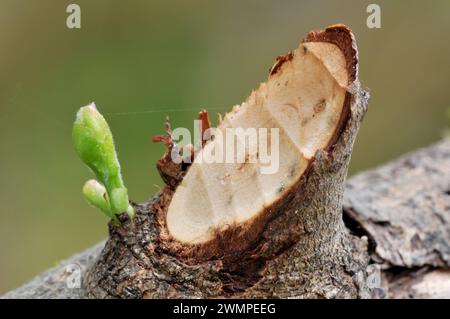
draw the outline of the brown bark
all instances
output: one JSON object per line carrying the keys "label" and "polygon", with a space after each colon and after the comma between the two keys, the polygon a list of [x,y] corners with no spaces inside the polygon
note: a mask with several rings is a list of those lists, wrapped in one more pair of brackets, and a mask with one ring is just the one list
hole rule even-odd
{"label": "brown bark", "polygon": [[[282,297],[311,298],[346,298],[371,297],[371,292],[367,284],[366,268],[369,262],[367,251],[367,240],[350,234],[342,221],[342,202],[345,178],[354,140],[367,107],[368,95],[360,87],[357,77],[357,48],[350,30],[343,26],[332,26],[324,31],[310,34],[305,41],[329,42],[338,46],[345,55],[350,82],[346,97],[346,112],[341,118],[340,128],[335,134],[334,143],[325,150],[318,150],[307,171],[289,193],[278,201],[277,205],[252,224],[253,228],[245,233],[247,237],[236,237],[234,232],[225,232],[217,235],[212,250],[207,247],[191,247],[187,255],[185,246],[176,250],[173,243],[168,249],[164,214],[173,193],[171,188],[167,187],[146,204],[136,206],[137,217],[132,221],[123,215],[121,228],[110,224],[110,237],[98,261],[86,274],[84,291],[86,297],[155,298],[232,297],[259,298]],[[279,58],[271,73],[277,72],[284,60]]]}
{"label": "brown bark", "polygon": [[[372,257],[368,269],[369,285],[377,290],[373,297],[384,296],[391,298],[450,298],[450,270],[448,264],[449,257],[450,211],[450,139],[408,154],[379,168],[364,172],[352,178],[347,182],[344,197],[344,213],[345,227],[355,235],[369,242],[367,254]],[[79,266],[83,271],[83,280],[87,281],[85,270],[105,259],[105,254],[110,251],[110,247],[104,247],[106,243],[102,242],[80,254],[71,258],[52,269],[40,275],[22,287],[8,293],[0,298],[79,298],[87,294],[80,289],[67,287],[66,281],[73,275],[70,265]],[[398,245],[398,243],[418,243],[404,238],[405,233],[414,238],[411,234],[418,234],[419,238],[427,238],[421,245]],[[399,255],[400,251],[407,256],[414,256],[414,262],[396,263],[400,259],[389,257]],[[127,269],[124,263],[106,276],[108,281],[119,278],[120,268]],[[371,278],[377,279],[378,268],[381,274],[381,283],[371,282]],[[163,280],[170,280],[160,272],[156,275]],[[104,296],[114,296],[103,291]],[[125,277],[131,273],[123,272]],[[442,259],[435,257],[442,254]],[[124,261],[126,257],[118,259]]]}

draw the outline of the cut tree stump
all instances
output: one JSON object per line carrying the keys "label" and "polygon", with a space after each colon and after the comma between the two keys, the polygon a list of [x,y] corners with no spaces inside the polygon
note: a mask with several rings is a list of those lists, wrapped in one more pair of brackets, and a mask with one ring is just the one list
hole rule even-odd
{"label": "cut tree stump", "polygon": [[[369,95],[362,88],[358,78],[358,53],[355,39],[350,29],[343,25],[333,25],[322,31],[309,33],[296,49],[277,58],[267,80],[242,103],[225,116],[210,140],[201,143],[200,151],[181,155],[194,159],[193,163],[176,163],[171,155],[177,148],[169,135],[158,136],[153,140],[165,142],[169,149],[156,165],[167,185],[147,203],[133,205],[137,216],[131,220],[126,213],[118,215],[122,225],[109,222],[109,237],[100,253],[98,246],[62,265],[8,296],[56,297],[119,298],[363,298],[447,296],[449,288],[450,244],[450,153],[448,141],[410,155],[384,167],[355,177],[346,185],[345,180],[355,138],[367,109]],[[265,162],[252,160],[266,157],[263,150],[254,148],[255,141],[246,143],[238,139],[241,148],[224,149],[221,139],[226,129],[258,129],[258,138],[267,142],[268,136],[259,132],[270,129],[270,138],[280,135],[271,153],[279,148],[279,166],[272,174],[263,174]],[[246,161],[201,161],[208,152],[242,157]],[[208,127],[207,113],[203,112],[199,116]]]}
{"label": "cut tree stump", "polygon": [[[110,223],[108,240],[100,257],[86,272],[83,282],[83,296],[93,298],[367,298],[372,296],[371,282],[373,275],[366,271],[369,262],[368,241],[350,233],[343,223],[342,210],[345,179],[354,141],[367,108],[369,95],[361,87],[358,78],[358,54],[355,37],[345,25],[333,25],[322,31],[309,33],[296,49],[277,58],[266,81],[250,94],[246,101],[227,113],[213,134],[214,138],[204,143],[190,165],[179,164],[179,170],[173,171],[173,144],[169,136],[168,150],[157,164],[164,180],[171,180],[150,202],[134,206],[136,217],[132,220],[125,214],[120,215],[121,227]],[[264,174],[266,154],[265,148],[258,145],[261,139],[279,158],[279,167],[269,174]],[[233,136],[225,142],[220,137],[227,136],[230,129],[258,130],[256,139]],[[215,155],[233,156],[231,161],[215,160]],[[170,177],[181,176],[180,180],[165,178],[168,171]],[[214,161],[205,160],[209,154],[214,154]],[[268,142],[275,136],[279,136],[274,143]],[[260,131],[270,130],[270,137]]]}
{"label": "cut tree stump", "polygon": [[[405,155],[398,159],[379,168],[361,173],[353,177],[347,181],[344,199],[344,222],[350,232],[368,242],[368,253],[370,257],[370,263],[367,271],[372,294],[364,297],[413,298],[450,298],[450,140],[448,139],[428,147]],[[21,287],[2,296],[2,298],[80,298],[84,295],[80,288],[67,288],[73,285],[74,271],[84,270],[90,267],[99,257],[105,242],[101,242],[88,250],[67,260],[56,267],[38,276],[30,282]]]}

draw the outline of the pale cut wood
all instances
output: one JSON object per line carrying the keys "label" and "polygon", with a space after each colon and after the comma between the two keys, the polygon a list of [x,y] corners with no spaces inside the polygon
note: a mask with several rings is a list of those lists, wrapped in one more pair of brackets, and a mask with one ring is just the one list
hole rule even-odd
{"label": "pale cut wood", "polygon": [[[277,72],[271,72],[268,81],[260,85],[243,104],[236,106],[225,117],[215,132],[216,138],[205,146],[197,156],[174,194],[167,213],[167,225],[170,235],[176,240],[190,244],[198,244],[213,240],[216,233],[235,227],[271,210],[274,203],[287,194],[302,176],[318,150],[327,148],[339,128],[344,107],[346,92],[350,83],[345,58],[339,47],[331,43],[305,42],[288,54],[285,62],[277,67]],[[263,172],[268,163],[261,163],[262,159],[258,148],[262,138],[265,145],[271,146],[270,132],[272,128],[277,128],[279,137],[274,142],[276,147],[271,148],[269,152],[276,153],[277,168],[268,175]],[[252,138],[229,138],[230,129],[256,130]],[[203,159],[207,154],[221,154],[222,162],[209,163]],[[259,134],[259,129],[265,129],[264,134]],[[231,159],[227,164],[224,158]]]}

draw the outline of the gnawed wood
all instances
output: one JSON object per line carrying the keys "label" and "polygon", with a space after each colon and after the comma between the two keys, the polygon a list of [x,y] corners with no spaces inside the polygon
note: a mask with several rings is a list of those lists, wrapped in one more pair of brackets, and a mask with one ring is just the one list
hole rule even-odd
{"label": "gnawed wood", "polygon": [[[252,217],[246,220],[242,214],[234,215],[232,220],[224,220],[232,226],[222,229],[221,223],[199,228],[199,213],[204,220],[211,211],[201,206],[207,190],[199,191],[196,174],[199,168],[191,165],[181,183],[175,190],[169,184],[150,202],[135,206],[136,218],[131,220],[123,214],[121,227],[110,224],[110,236],[100,258],[87,272],[84,282],[84,292],[88,297],[109,298],[187,298],[242,297],[351,298],[371,296],[366,268],[369,261],[366,240],[350,234],[342,222],[342,203],[345,179],[354,141],[367,108],[368,94],[362,90],[358,78],[358,63],[356,42],[350,29],[342,25],[334,25],[320,32],[312,32],[297,50],[284,59],[278,59],[266,83],[256,90],[244,104],[234,109],[222,122],[222,127],[265,127],[266,123],[289,122],[289,119],[275,121],[269,116],[262,116],[281,107],[290,99],[299,100],[298,111],[312,126],[312,131],[307,130],[308,124],[296,123],[289,134],[306,134],[301,142],[292,137],[280,139],[280,147],[287,142],[289,146],[280,151],[281,161],[288,160],[287,165],[280,164],[279,178],[262,181],[270,197],[255,195],[237,202],[244,212]],[[233,194],[238,197],[255,188],[256,184]],[[267,201],[253,209],[251,205],[262,199]],[[289,175],[293,178],[283,187],[279,186]],[[231,177],[248,177],[237,170]],[[218,168],[210,171],[209,175],[222,171]],[[218,195],[225,192],[217,185]],[[213,231],[212,238],[207,234],[210,227]],[[301,168],[290,173],[292,166]],[[194,239],[197,234],[203,238],[199,241]],[[204,150],[215,143],[206,143]],[[192,228],[196,233],[183,232]],[[300,143],[298,149],[290,144]],[[195,228],[190,219],[195,219]],[[282,111],[275,114],[284,116]]]}

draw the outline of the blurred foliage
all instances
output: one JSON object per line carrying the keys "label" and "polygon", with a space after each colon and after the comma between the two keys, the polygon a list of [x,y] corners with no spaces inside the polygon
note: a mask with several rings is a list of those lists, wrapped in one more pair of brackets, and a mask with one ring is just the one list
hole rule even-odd
{"label": "blurred foliage", "polygon": [[[341,21],[352,27],[357,36],[360,52],[360,78],[372,95],[368,113],[355,146],[351,167],[353,173],[381,164],[403,153],[439,139],[446,124],[446,109],[449,105],[450,49],[450,1],[376,1],[382,7],[382,29],[366,28],[366,6],[373,1],[362,0],[268,1],[259,0],[221,1],[143,1],[108,1],[0,0],[0,147],[0,198],[2,205],[0,212],[0,293],[13,288],[45,269],[105,237],[107,230],[105,219],[86,203],[79,190],[91,175],[80,162],[71,144],[71,129],[75,112],[80,107],[94,100],[110,124],[122,165],[122,170],[132,199],[141,203],[156,192],[162,183],[155,168],[155,163],[165,149],[162,145],[151,143],[151,136],[164,132],[164,117],[169,114],[174,126],[193,127],[192,119],[201,108],[209,109],[213,119],[216,112],[224,112],[242,101],[264,79],[276,56],[293,48],[307,32]],[[72,1],[81,5],[82,30],[66,29],[66,6]]]}

